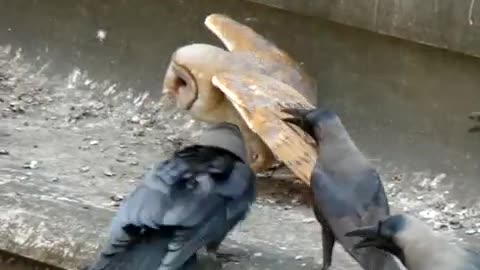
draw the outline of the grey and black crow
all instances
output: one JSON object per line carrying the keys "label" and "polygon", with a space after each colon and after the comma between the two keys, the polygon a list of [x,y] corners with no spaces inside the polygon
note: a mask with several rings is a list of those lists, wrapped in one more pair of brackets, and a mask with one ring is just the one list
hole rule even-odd
{"label": "grey and black crow", "polygon": [[287,109],[283,111],[290,115],[285,121],[299,126],[312,136],[316,141],[318,145],[319,156],[311,176],[311,186],[314,198],[313,207],[315,215],[322,227],[323,257],[323,270],[327,269],[331,266],[333,249],[336,241],[340,243],[347,252],[365,269],[400,269],[400,265],[395,260],[393,256],[385,252],[372,248],[357,251],[352,248],[355,242],[352,238],[345,237],[345,233],[361,226],[376,224],[379,220],[389,215],[389,204],[380,177],[374,168],[356,146],[346,130],[337,114],[333,111],[321,109],[308,110],[296,109]]}
{"label": "grey and black crow", "polygon": [[143,182],[125,199],[112,222],[109,240],[94,264],[90,266],[89,270],[110,270],[117,269],[156,270],[197,269],[196,253],[201,248],[206,247],[208,252],[215,260],[219,246],[230,231],[241,221],[245,219],[255,198],[255,174],[246,162],[247,156],[244,140],[237,126],[225,123],[220,123],[203,133],[197,143],[174,153],[173,157],[157,164],[146,175]]}
{"label": "grey and black crow", "polygon": [[374,247],[388,252],[397,256],[404,265],[410,270],[476,270],[480,269],[480,254],[472,250],[464,248],[452,243],[446,238],[439,235],[435,232],[423,222],[412,216],[404,214],[397,214],[389,217],[372,226],[368,226],[351,231],[346,234],[347,237],[361,237],[361,241],[355,245],[355,249],[369,248]]}

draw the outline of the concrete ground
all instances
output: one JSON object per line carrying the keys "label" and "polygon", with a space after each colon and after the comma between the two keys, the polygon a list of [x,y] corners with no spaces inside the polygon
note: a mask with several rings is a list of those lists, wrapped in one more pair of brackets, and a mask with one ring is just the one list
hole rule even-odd
{"label": "concrete ground", "polygon": [[[42,68],[49,78],[60,79],[79,69],[95,81],[109,80],[116,90],[150,91],[151,96],[160,94],[162,78],[172,52],[175,48],[193,42],[203,42],[224,46],[203,24],[205,16],[213,12],[224,13],[251,27],[291,54],[319,83],[319,103],[337,111],[360,147],[384,170],[407,178],[430,178],[443,173],[448,176],[450,196],[468,206],[479,204],[478,195],[480,188],[480,136],[467,132],[475,124],[466,116],[480,108],[480,94],[479,59],[380,35],[325,21],[315,17],[302,16],[242,0],[198,0],[194,1],[174,0],[121,0],[105,0],[100,3],[84,0],[69,2],[62,0],[1,0],[0,19],[0,46],[11,45],[15,53],[19,49],[28,62]],[[345,7],[355,10],[361,6],[350,4],[355,1],[317,1],[322,2],[345,2]],[[406,9],[401,13],[415,16]],[[361,12],[360,16],[368,19],[368,14]],[[453,31],[461,36],[467,32]],[[418,25],[422,21],[416,21],[411,27]],[[393,3],[389,1],[383,4],[389,6]]]}
{"label": "concrete ground", "polygon": [[[134,187],[150,164],[166,157],[179,147],[189,143],[189,138],[200,135],[202,125],[177,112],[165,102],[154,102],[143,95],[126,91],[118,93],[109,82],[94,81],[79,71],[72,72],[68,78],[51,77],[22,58],[21,53],[12,52],[9,47],[0,47],[0,248],[66,269],[76,269],[90,261],[104,238],[111,217],[123,196]],[[318,269],[321,263],[321,249],[320,228],[306,202],[306,187],[292,181],[262,178],[259,182],[259,196],[248,219],[231,234],[223,248],[234,252],[240,262],[223,265],[225,269]],[[480,220],[477,207],[463,206],[447,195],[451,181],[445,174],[420,175],[409,178],[382,169],[381,173],[394,211],[408,211],[422,218],[447,236],[456,236],[456,240],[474,243],[480,228]],[[334,254],[333,269],[359,269],[338,245]]]}

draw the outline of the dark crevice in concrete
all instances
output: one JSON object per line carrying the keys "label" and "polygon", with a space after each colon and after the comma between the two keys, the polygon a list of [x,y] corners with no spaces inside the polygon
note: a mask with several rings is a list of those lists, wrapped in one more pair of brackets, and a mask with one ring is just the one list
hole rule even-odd
{"label": "dark crevice in concrete", "polygon": [[40,262],[9,252],[4,250],[0,250],[0,269],[5,270],[65,270],[65,269],[57,267]]}

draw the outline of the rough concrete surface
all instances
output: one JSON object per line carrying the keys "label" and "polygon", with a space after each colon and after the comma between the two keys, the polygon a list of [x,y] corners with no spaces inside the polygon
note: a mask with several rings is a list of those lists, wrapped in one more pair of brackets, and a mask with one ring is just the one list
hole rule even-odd
{"label": "rough concrete surface", "polygon": [[480,108],[480,94],[479,59],[405,41],[326,21],[316,17],[308,17],[246,1],[234,0],[197,0],[193,1],[171,0],[105,0],[100,2],[87,0],[68,1],[60,0],[0,0],[0,45],[11,45],[14,51],[21,50],[23,57],[53,78],[63,78],[76,70],[96,81],[109,80],[116,90],[150,91],[151,97],[160,93],[162,77],[172,51],[179,46],[194,42],[205,42],[222,46],[219,41],[203,24],[205,16],[213,12],[225,13],[261,33],[302,63],[306,69],[318,82],[320,104],[331,108],[339,113],[360,147],[385,171],[401,175],[406,179],[432,177],[445,172],[451,185],[450,196],[469,206],[480,203],[478,197],[480,169],[480,144],[479,135],[467,132],[475,124],[466,116]]}
{"label": "rough concrete surface", "polygon": [[[202,125],[177,112],[165,103],[143,98],[143,94],[135,95],[127,91],[117,93],[110,83],[93,81],[77,70],[67,78],[49,77],[23,59],[20,53],[11,52],[9,47],[0,47],[0,248],[66,269],[75,269],[92,259],[108,228],[108,223],[120,199],[132,189],[152,162],[163,158],[201,132]],[[317,269],[321,261],[320,226],[314,221],[311,209],[302,202],[307,191],[301,185],[274,179],[259,180],[259,197],[249,218],[230,235],[223,248],[233,251],[241,262],[223,265],[225,269]],[[445,196],[449,188],[449,181],[444,174],[409,179],[384,170],[382,176],[394,210],[409,211],[421,217],[446,234],[473,240],[480,229],[480,220],[476,207],[463,207]],[[334,269],[359,269],[338,245],[334,257]]]}
{"label": "rough concrete surface", "polygon": [[459,52],[479,57],[480,53],[480,19],[480,6],[477,0],[424,0],[420,1],[414,0],[365,0],[361,1],[353,0],[345,0],[341,1],[331,0],[248,0],[250,1],[306,15],[315,16],[351,26],[416,42]]}

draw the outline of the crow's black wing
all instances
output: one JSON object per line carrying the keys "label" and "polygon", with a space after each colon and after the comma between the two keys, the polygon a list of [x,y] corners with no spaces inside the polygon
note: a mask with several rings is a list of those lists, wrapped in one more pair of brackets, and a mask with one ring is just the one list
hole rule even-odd
{"label": "crow's black wing", "polygon": [[312,186],[314,193],[315,204],[329,225],[334,234],[337,241],[344,247],[346,251],[360,263],[364,269],[371,269],[375,270],[386,269],[400,269],[398,264],[391,255],[374,248],[368,248],[361,250],[354,251],[353,246],[358,240],[353,238],[345,237],[345,233],[365,225],[373,225],[388,214],[388,203],[386,199],[380,179],[376,173],[369,171],[351,175],[356,179],[338,179],[316,168],[312,175]]}

